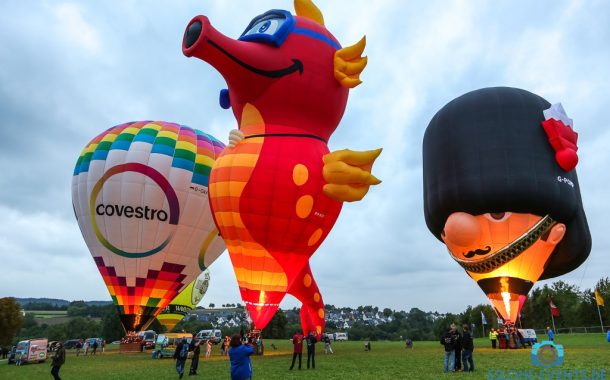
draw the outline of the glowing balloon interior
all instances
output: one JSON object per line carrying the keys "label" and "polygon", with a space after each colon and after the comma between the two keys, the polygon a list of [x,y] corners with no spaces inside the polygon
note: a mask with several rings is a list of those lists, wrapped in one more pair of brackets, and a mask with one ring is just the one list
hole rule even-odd
{"label": "glowing balloon interior", "polygon": [[175,298],[171,302],[168,306],[165,307],[157,317],[157,320],[165,327],[167,331],[171,331],[186,315],[196,307],[203,298],[209,286],[210,277],[210,273],[208,269],[206,269]]}
{"label": "glowing balloon interior", "polygon": [[343,115],[349,90],[360,83],[359,75],[366,66],[366,57],[360,57],[366,45],[364,38],[353,46],[342,48],[336,38],[325,28],[322,14],[311,1],[297,0],[295,6],[297,16],[283,10],[272,10],[254,18],[237,40],[231,39],[213,28],[207,17],[198,15],[187,25],[183,45],[184,55],[202,59],[217,69],[227,82],[228,90],[221,90],[221,107],[231,107],[240,129],[231,133],[230,143],[213,167],[210,183],[210,199],[216,222],[227,245],[242,297],[256,328],[263,329],[275,313],[286,293],[292,294],[302,302],[301,321],[304,330],[322,332],[324,325],[324,303],[309,266],[309,259],[329,234],[340,212],[343,201],[361,200],[371,186],[381,182],[370,174],[372,165],[380,150],[365,152],[342,151],[329,154],[327,142]]}
{"label": "glowing balloon interior", "polygon": [[212,219],[208,199],[209,174],[214,161],[224,146],[211,135],[178,124],[154,121],[125,123],[111,128],[94,138],[81,153],[74,170],[72,185],[72,198],[74,210],[81,232],[117,308],[125,331],[136,331],[145,329],[159,312],[205,269],[225,248]]}

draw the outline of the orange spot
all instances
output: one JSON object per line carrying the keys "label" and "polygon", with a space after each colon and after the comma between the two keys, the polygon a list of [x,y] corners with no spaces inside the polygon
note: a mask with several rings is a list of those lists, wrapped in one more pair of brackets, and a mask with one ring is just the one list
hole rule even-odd
{"label": "orange spot", "polygon": [[303,279],[304,286],[306,287],[310,287],[312,282],[312,277],[308,274],[306,274]]}
{"label": "orange spot", "polygon": [[324,311],[321,307],[318,311],[318,314],[321,319],[325,318],[324,317]]}
{"label": "orange spot", "polygon": [[298,186],[304,185],[307,182],[308,178],[308,170],[306,166],[302,164],[298,164],[294,166],[293,171],[293,179],[294,183]]}
{"label": "orange spot", "polygon": [[314,295],[314,297],[313,297],[315,302],[319,302],[321,297],[320,298],[320,294],[316,292]]}
{"label": "orange spot", "polygon": [[312,246],[316,244],[318,242],[322,235],[322,229],[318,228],[319,229],[315,230],[311,236],[308,241],[308,246]]}
{"label": "orange spot", "polygon": [[304,195],[299,198],[296,204],[296,212],[297,216],[301,218],[305,218],[308,217],[312,209],[314,200],[312,199],[314,198],[310,195]]}
{"label": "orange spot", "polygon": [[319,324],[316,328],[318,334],[321,334],[322,332],[322,328]]}

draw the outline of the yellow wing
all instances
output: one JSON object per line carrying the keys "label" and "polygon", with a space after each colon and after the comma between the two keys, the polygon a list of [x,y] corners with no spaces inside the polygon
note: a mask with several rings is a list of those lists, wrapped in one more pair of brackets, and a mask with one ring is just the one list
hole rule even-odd
{"label": "yellow wing", "polygon": [[332,152],[323,157],[324,164],[323,171],[323,177],[327,183],[323,188],[324,193],[334,200],[351,202],[360,200],[365,196],[368,191],[370,186],[379,184],[382,182],[371,174],[372,166],[377,157],[381,154],[382,148],[361,152],[352,151],[348,149]]}

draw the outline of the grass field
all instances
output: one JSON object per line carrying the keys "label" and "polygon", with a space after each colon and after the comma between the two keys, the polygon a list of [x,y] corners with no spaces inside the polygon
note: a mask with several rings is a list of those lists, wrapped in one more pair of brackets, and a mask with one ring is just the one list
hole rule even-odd
{"label": "grass field", "polygon": [[[511,370],[533,370],[537,374],[540,369],[531,364],[531,349],[509,350],[492,350],[487,339],[477,339],[475,343],[474,359],[476,368],[474,373],[460,373],[444,374],[442,366],[444,348],[437,342],[415,342],[412,350],[407,350],[402,342],[372,342],[372,352],[363,352],[363,342],[333,342],[334,355],[324,355],[323,343],[316,346],[316,370],[305,370],[306,354],[302,370],[288,371],[291,360],[292,344],[287,340],[266,340],[266,356],[252,356],[254,379],[453,379],[487,379],[491,369],[492,379],[503,379],[498,373]],[[119,354],[116,347],[111,346],[106,354],[93,357],[76,357],[73,350],[69,351],[66,363],[60,371],[62,379],[122,379],[126,380],[151,379],[177,379],[173,359],[152,360],[150,352],[139,354]],[[605,378],[610,379],[610,345],[602,334],[575,334],[557,336],[556,343],[564,345],[565,353],[564,363],[559,370],[605,370]],[[4,359],[0,364],[0,379],[50,379],[50,360],[42,364],[32,364],[19,367],[8,365]],[[210,359],[201,358],[198,379],[229,379],[229,365],[228,358],[219,356],[219,346],[215,346],[213,355]],[[270,348],[273,342],[277,350]],[[513,379],[518,377],[505,377]]]}

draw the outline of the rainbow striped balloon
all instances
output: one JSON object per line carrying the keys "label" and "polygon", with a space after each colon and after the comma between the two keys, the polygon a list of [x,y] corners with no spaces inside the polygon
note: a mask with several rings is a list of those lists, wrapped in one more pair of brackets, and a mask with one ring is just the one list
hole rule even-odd
{"label": "rainbow striped balloon", "polygon": [[74,211],[84,238],[114,302],[118,308],[125,331],[138,331],[146,328],[163,309],[225,250],[225,246],[217,231],[210,211],[208,199],[208,182],[212,165],[224,147],[217,139],[205,133],[179,124],[156,121],[142,121],[122,124],[111,128],[95,137],[83,150],[75,166],[72,183],[72,196]]}

